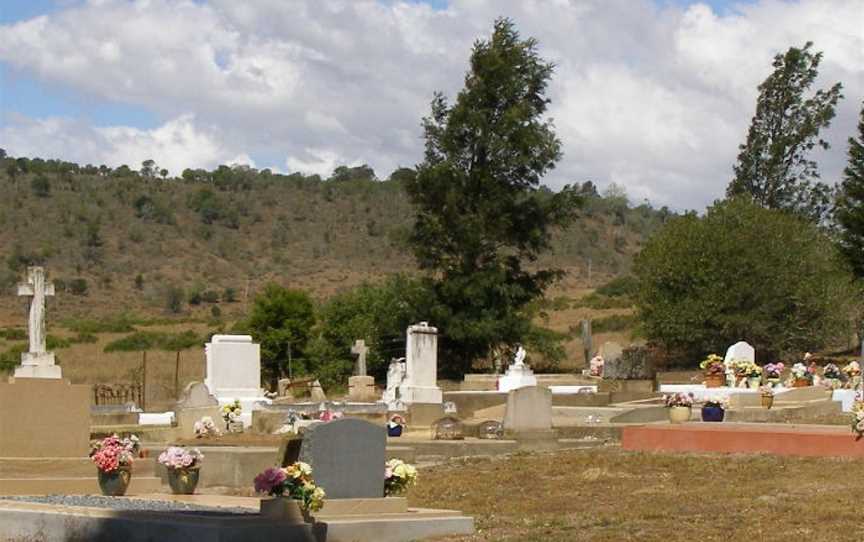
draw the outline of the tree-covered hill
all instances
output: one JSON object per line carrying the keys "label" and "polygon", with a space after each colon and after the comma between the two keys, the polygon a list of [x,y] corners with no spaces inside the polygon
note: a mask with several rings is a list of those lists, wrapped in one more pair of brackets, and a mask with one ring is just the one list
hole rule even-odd
{"label": "tree-covered hill", "polygon": [[[405,168],[380,181],[368,166],[337,168],[329,179],[299,174],[283,175],[242,166],[222,166],[212,171],[186,169],[180,177],[172,177],[150,159],[139,168],[80,165],[63,161],[9,157],[0,151],[0,290],[1,320],[18,319],[21,301],[15,298],[13,288],[29,264],[45,264],[59,291],[54,308],[65,315],[84,312],[95,315],[128,310],[146,314],[212,311],[239,311],[247,295],[270,281],[311,290],[320,299],[347,287],[392,272],[416,269],[404,244],[415,216],[404,190],[404,181],[415,173]],[[619,189],[599,195],[592,183],[582,183],[584,203],[575,226],[556,235],[555,250],[545,262],[569,270],[572,275],[587,276],[589,265],[594,274],[616,274],[626,271],[642,243],[670,215],[666,209],[656,210],[645,204],[633,207]]]}

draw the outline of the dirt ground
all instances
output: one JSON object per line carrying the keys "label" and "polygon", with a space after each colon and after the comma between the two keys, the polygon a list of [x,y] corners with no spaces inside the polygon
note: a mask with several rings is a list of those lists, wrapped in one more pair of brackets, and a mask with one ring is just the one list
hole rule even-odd
{"label": "dirt ground", "polygon": [[497,459],[472,459],[421,470],[419,484],[408,493],[410,504],[417,506],[459,509],[475,518],[476,535],[440,539],[450,541],[700,541],[784,541],[860,541],[864,536],[862,465],[860,461],[828,458],[782,458],[764,455],[732,455],[660,454],[625,452],[615,447],[594,450],[521,455]]}

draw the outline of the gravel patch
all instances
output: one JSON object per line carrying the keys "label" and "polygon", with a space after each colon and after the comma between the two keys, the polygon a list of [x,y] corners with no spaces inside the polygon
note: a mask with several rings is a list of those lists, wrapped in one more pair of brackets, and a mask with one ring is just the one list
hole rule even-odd
{"label": "gravel patch", "polygon": [[254,515],[259,512],[250,509],[234,507],[222,507],[204,506],[181,502],[99,496],[83,495],[48,495],[44,496],[0,496],[0,500],[47,504],[62,506],[93,507],[124,511],[169,512],[176,513],[213,516],[218,515]]}

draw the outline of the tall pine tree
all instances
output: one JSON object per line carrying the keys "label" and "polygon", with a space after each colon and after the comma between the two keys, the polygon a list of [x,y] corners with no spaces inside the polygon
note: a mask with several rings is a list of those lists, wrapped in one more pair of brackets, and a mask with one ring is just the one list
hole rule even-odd
{"label": "tall pine tree", "polygon": [[858,138],[850,137],[848,153],[849,161],[847,166],[844,170],[844,177],[837,195],[835,207],[835,219],[840,228],[840,243],[841,249],[852,266],[855,273],[858,277],[864,278],[864,104],[863,102],[858,127]]}
{"label": "tall pine tree", "polygon": [[561,274],[554,269],[526,269],[549,245],[552,228],[566,224],[573,218],[578,198],[569,186],[557,194],[539,186],[541,179],[561,157],[560,145],[550,120],[544,118],[549,101],[545,94],[554,67],[540,58],[535,39],[521,39],[510,20],[498,19],[490,40],[475,41],[465,84],[452,106],[439,92],[432,101],[431,115],[423,121],[426,142],[424,162],[418,165],[416,177],[406,182],[407,191],[416,207],[417,216],[411,240],[414,253],[421,267],[431,272],[431,283],[438,304],[429,314],[435,324],[442,328],[442,372],[449,376],[459,376],[470,368],[474,360],[486,356],[491,348],[523,341],[533,330],[525,307]]}
{"label": "tall pine tree", "polygon": [[756,112],[748,132],[746,143],[739,147],[740,151],[734,170],[735,176],[727,189],[728,198],[746,194],[756,203],[767,208],[786,210],[816,221],[821,220],[830,206],[830,190],[828,186],[818,181],[819,177],[817,163],[808,156],[814,147],[829,148],[828,142],[819,138],[819,131],[829,125],[835,114],[834,109],[841,96],[841,84],[837,83],[826,90],[819,90],[811,96],[805,96],[816,78],[823,53],[810,51],[813,43],[809,42],[802,48],[791,47],[785,54],[775,56],[773,63],[774,71],[759,87]]}

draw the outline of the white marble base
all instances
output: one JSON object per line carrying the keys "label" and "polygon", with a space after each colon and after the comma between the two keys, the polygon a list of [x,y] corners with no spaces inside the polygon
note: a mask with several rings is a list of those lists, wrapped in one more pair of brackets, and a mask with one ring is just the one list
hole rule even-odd
{"label": "white marble base", "polygon": [[[731,395],[740,394],[760,394],[760,389],[729,387],[708,388],[704,385],[688,384],[681,385],[677,384],[661,384],[659,391],[666,394],[679,393],[692,393],[695,400],[702,401],[706,398],[724,398],[728,399]],[[775,396],[790,390],[789,388],[775,387],[774,390]]]}
{"label": "white marble base", "polygon": [[525,387],[532,387],[537,386],[537,380],[532,371],[527,365],[521,364],[514,364],[509,367],[505,375],[499,377],[497,386],[499,392],[506,392]]}
{"label": "white marble base", "polygon": [[24,352],[22,355],[22,364],[14,369],[14,378],[31,378],[62,379],[62,371],[61,367],[55,364],[55,357],[53,352],[36,353]]}
{"label": "white marble base", "polygon": [[852,407],[858,393],[858,390],[848,389],[839,389],[833,391],[832,396],[833,401],[841,402],[843,412],[852,412]]}
{"label": "white marble base", "polygon": [[167,411],[169,412],[153,413],[139,413],[139,425],[171,425],[174,418],[174,411]]}
{"label": "white marble base", "polygon": [[422,403],[443,404],[443,394],[441,388],[436,387],[403,386],[399,388],[400,401],[405,404],[418,403]]}
{"label": "white marble base", "polygon": [[588,385],[551,385],[553,386],[548,386],[553,395],[563,395],[585,393],[597,393],[598,386]]}

